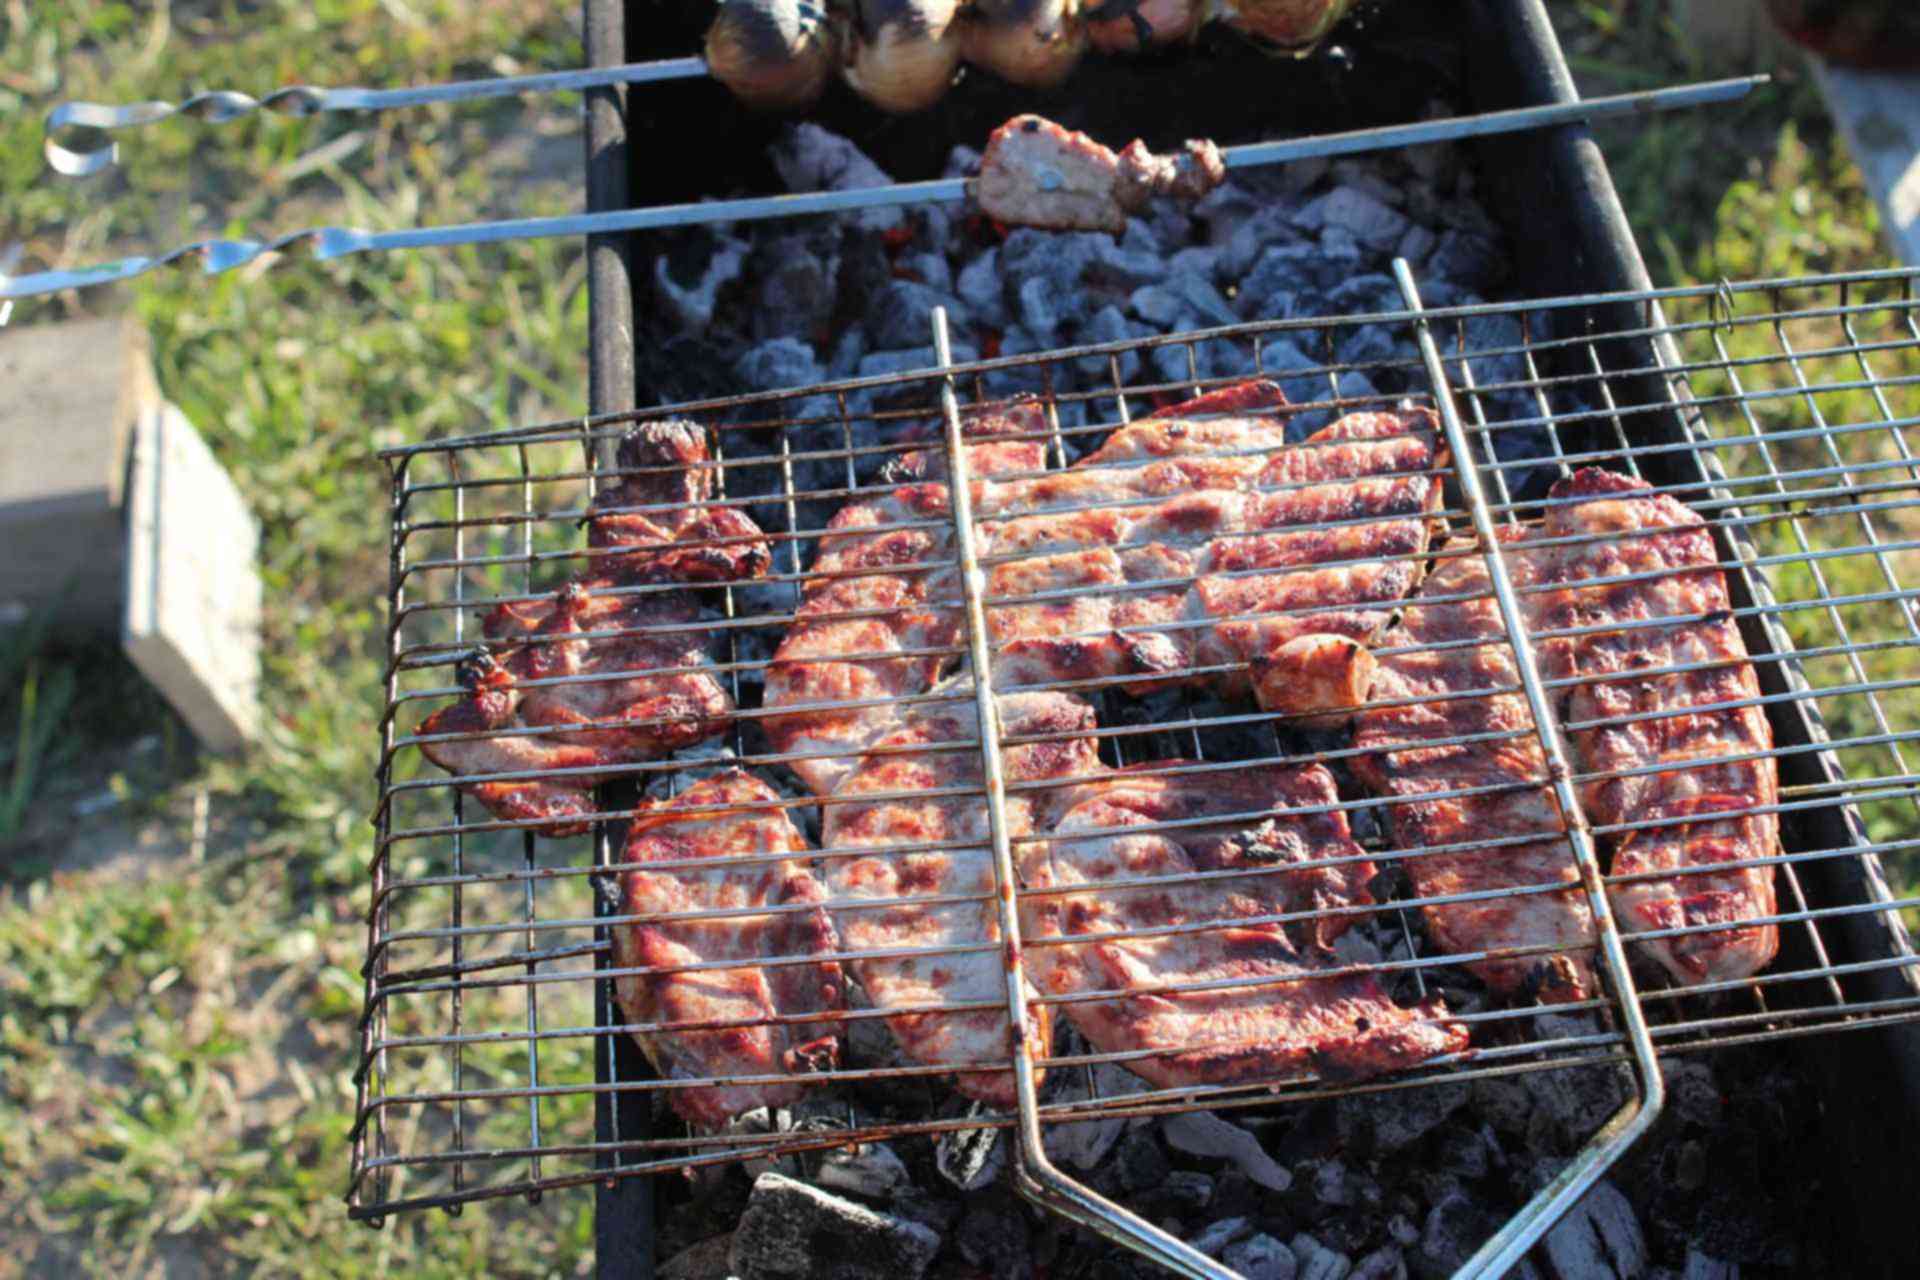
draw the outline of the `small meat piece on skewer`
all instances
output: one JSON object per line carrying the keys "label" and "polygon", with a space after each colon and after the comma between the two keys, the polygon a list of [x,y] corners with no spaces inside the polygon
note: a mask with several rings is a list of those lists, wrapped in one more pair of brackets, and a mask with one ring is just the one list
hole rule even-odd
{"label": "small meat piece on skewer", "polygon": [[[1596,992],[1593,970],[1594,924],[1558,806],[1548,787],[1547,765],[1482,555],[1473,541],[1462,539],[1443,547],[1437,565],[1384,644],[1399,651],[1380,657],[1370,705],[1355,718],[1356,773],[1374,792],[1396,799],[1385,811],[1399,845],[1410,851],[1465,845],[1405,859],[1404,867],[1420,899],[1489,892],[1497,896],[1422,906],[1428,932],[1440,949],[1457,954],[1543,946],[1553,950],[1477,961],[1467,966],[1495,990],[1564,1003]],[[1500,530],[1504,561],[1517,588],[1532,588],[1547,575],[1547,552],[1529,547],[1540,533],[1516,526]],[[1545,604],[1541,594],[1519,595],[1531,624]]]}
{"label": "small meat piece on skewer", "polygon": [[[1112,992],[1112,998],[1067,1002],[1066,1015],[1100,1052],[1154,1051],[1122,1064],[1159,1087],[1282,1082],[1312,1069],[1329,1079],[1357,1079],[1400,1070],[1467,1045],[1464,1029],[1438,1021],[1446,1012],[1437,1000],[1411,1010],[1396,1005],[1371,974],[1323,975],[1346,966],[1329,947],[1353,920],[1352,914],[1312,915],[1372,903],[1365,884],[1374,872],[1339,811],[1300,812],[1338,803],[1333,777],[1320,765],[1166,777],[1157,772],[1183,763],[1169,760],[1078,789],[1049,841],[1027,845],[1022,855],[1024,951],[1037,983],[1051,996]],[[1137,887],[1107,887],[1121,881],[1152,881]],[[1309,917],[1285,923],[1271,917],[1293,914]],[[1336,865],[1285,868],[1325,860]],[[1176,825],[1211,818],[1219,824]]]}
{"label": "small meat piece on skewer", "polygon": [[1612,877],[1643,876],[1610,886],[1610,899],[1625,931],[1708,928],[1639,944],[1682,985],[1751,977],[1771,962],[1778,948],[1778,926],[1744,923],[1776,914],[1774,867],[1730,865],[1779,855],[1778,816],[1761,810],[1779,802],[1771,729],[1760,705],[1757,677],[1731,613],[1726,581],[1710,530],[1700,516],[1639,480],[1598,469],[1582,469],[1549,490],[1548,533],[1571,541],[1554,548],[1553,580],[1565,590],[1551,597],[1541,620],[1547,628],[1582,628],[1582,634],[1549,642],[1545,661],[1554,674],[1578,677],[1565,712],[1582,773],[1598,776],[1582,784],[1582,803],[1595,824],[1652,823],[1614,838]]}
{"label": "small meat piece on skewer", "polygon": [[1225,162],[1217,146],[1207,140],[1190,140],[1181,155],[1156,156],[1138,139],[1119,154],[1087,137],[1034,114],[1015,117],[991,134],[972,190],[983,211],[1001,223],[1057,230],[1102,230],[1117,235],[1125,231],[1127,214],[1143,212],[1156,194],[1196,200],[1225,180]]}
{"label": "small meat piece on skewer", "polygon": [[[806,843],[767,784],[736,769],[696,783],[681,794],[642,811],[630,826],[619,861],[642,864],[621,876],[621,910],[640,918],[612,928],[615,965],[651,971],[616,977],[615,992],[626,1018],[655,1028],[634,1035],[664,1081],[726,1077],[802,1076],[837,1066],[845,992],[832,922],[822,904],[827,892],[808,867]],[[795,1083],[734,1083],[674,1088],[668,1094],[673,1110],[693,1124],[714,1129],[747,1109],[788,1106],[805,1096],[805,1084]],[[686,867],[675,864],[702,859],[740,859],[737,865]],[[677,920],[675,916],[716,911],[728,914]]]}
{"label": "small meat piece on skewer", "polygon": [[732,716],[732,701],[711,668],[707,633],[696,628],[700,613],[684,592],[618,594],[615,582],[600,579],[570,582],[553,600],[502,603],[483,622],[489,648],[463,663],[458,674],[469,692],[463,699],[434,713],[418,728],[421,736],[496,731],[497,736],[420,744],[428,758],[458,776],[482,775],[463,787],[503,820],[543,819],[542,834],[558,837],[585,829],[577,818],[594,810],[589,791],[606,776],[600,772],[531,780],[489,780],[483,775],[541,770],[603,770],[662,757],[720,732]]}
{"label": "small meat piece on skewer", "polygon": [[[1010,1025],[1004,1008],[1008,990],[972,681],[964,674],[933,690],[934,700],[913,704],[892,733],[879,738],[826,804],[822,847],[873,852],[829,859],[827,872],[836,922],[849,954],[906,948],[974,947],[971,951],[849,959],[849,967],[876,1008],[907,1010],[885,1020],[909,1060],[944,1068],[1009,1062]],[[1103,771],[1090,735],[1096,724],[1091,708],[1074,697],[1045,693],[1004,695],[996,703],[1005,737],[1049,735],[1047,742],[1007,747],[1004,757],[1009,835],[1024,836],[1046,821],[1038,799],[1017,785],[1045,781],[1085,781]],[[1000,1108],[1015,1105],[1015,1078],[1003,1070],[957,1072],[954,1086],[962,1094]],[[1030,1003],[1028,1048],[1037,1060],[1051,1045],[1050,1007]],[[995,1007],[942,1013],[938,1005],[981,1001]],[[959,902],[921,901],[957,897]]]}
{"label": "small meat piece on skewer", "polygon": [[841,34],[825,3],[812,0],[723,0],[705,39],[705,58],[712,75],[750,107],[776,111],[803,109],[819,98],[840,58]]}
{"label": "small meat piece on skewer", "polygon": [[595,557],[602,571],[633,581],[712,585],[753,580],[764,575],[772,559],[765,535],[743,510],[715,503],[719,469],[711,456],[706,434],[699,426],[679,419],[641,423],[625,433],[616,452],[617,480],[597,493],[589,517],[589,544],[596,549],[617,549],[619,554]]}
{"label": "small meat piece on skewer", "polygon": [[961,14],[960,36],[965,59],[1011,83],[1025,87],[1045,88],[1057,85],[1075,69],[1087,46],[1087,29],[1077,13],[1077,0],[978,0]]}

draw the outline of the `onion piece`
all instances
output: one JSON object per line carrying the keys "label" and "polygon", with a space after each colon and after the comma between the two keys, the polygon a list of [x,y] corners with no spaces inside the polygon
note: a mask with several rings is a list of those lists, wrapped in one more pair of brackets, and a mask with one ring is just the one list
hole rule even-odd
{"label": "onion piece", "polygon": [[706,37],[705,56],[711,73],[746,105],[763,110],[799,110],[818,100],[840,55],[839,26],[819,0],[724,0]]}
{"label": "onion piece", "polygon": [[962,18],[961,33],[964,58],[1015,85],[1037,88],[1049,88],[1064,81],[1082,58],[1088,43],[1087,29],[1078,12],[1077,0],[977,0]]}
{"label": "onion piece", "polygon": [[955,0],[855,0],[855,17],[851,39],[853,53],[844,70],[846,81],[863,97],[886,112],[905,113],[926,109],[946,94],[960,63],[961,47]]}

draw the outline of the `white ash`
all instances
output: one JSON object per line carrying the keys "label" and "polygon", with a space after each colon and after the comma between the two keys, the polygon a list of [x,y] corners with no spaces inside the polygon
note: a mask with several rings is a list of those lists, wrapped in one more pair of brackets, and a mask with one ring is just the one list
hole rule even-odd
{"label": "white ash", "polygon": [[1251,1133],[1207,1111],[1195,1111],[1171,1117],[1161,1127],[1169,1146],[1186,1154],[1227,1160],[1256,1183],[1271,1190],[1284,1192],[1292,1183],[1292,1175],[1269,1156]]}

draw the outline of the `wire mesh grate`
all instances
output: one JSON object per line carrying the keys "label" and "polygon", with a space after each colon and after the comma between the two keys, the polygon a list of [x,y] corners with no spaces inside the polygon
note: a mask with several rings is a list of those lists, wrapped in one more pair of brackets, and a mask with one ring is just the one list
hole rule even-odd
{"label": "wire mesh grate", "polygon": [[[1262,905],[1231,920],[1122,921],[1109,941],[1216,934],[1228,925],[1330,934],[1305,970],[1169,983],[1171,996],[1375,983],[1417,1028],[1453,1027],[1468,1039],[1358,1082],[1303,1056],[1226,1079],[1151,1078],[1165,1047],[1098,1048],[1073,1010],[1116,1003],[1110,988],[1033,992],[1025,1007],[1052,1034],[1033,1047],[1042,1135],[1078,1118],[1255,1106],[1631,1058],[1629,995],[1661,1055],[1920,1018],[1920,993],[1900,917],[1920,900],[1885,877],[1920,863],[1915,575],[1920,569],[1920,340],[1912,272],[1280,321],[953,366],[962,417],[1032,451],[970,480],[976,528],[999,531],[1029,516],[1165,510],[1167,493],[1084,496],[1044,486],[1128,469],[1099,451],[1156,411],[1262,379],[1284,391],[1286,439],[1220,457],[1312,456],[1346,415],[1437,403],[1417,336],[1431,334],[1471,457],[1431,462],[1442,531],[1410,548],[1311,558],[1315,571],[1407,563],[1432,591],[1442,566],[1479,557],[1459,468],[1474,467],[1488,517],[1529,537],[1571,504],[1553,486],[1587,467],[1630,476],[1705,518],[1758,689],[1714,710],[1761,709],[1771,741],[1694,763],[1776,771],[1779,847],[1739,861],[1772,869],[1778,902],[1769,919],[1620,926],[1639,981],[1626,987],[1607,971],[1573,993],[1489,984],[1501,964],[1537,974],[1593,949],[1593,936],[1463,948],[1436,912],[1561,901],[1578,874],[1445,890],[1421,870],[1449,857],[1566,839],[1559,822],[1456,842],[1408,839],[1410,795],[1365,781],[1366,746],[1348,722],[1264,707],[1246,689],[1248,664],[1205,611],[1115,628],[1172,642],[1180,661],[1151,675],[1097,666],[1004,676],[1005,642],[1047,625],[1072,640],[1076,602],[1189,590],[1178,569],[1105,588],[1018,572],[1059,548],[985,532],[977,551],[1000,726],[978,727],[965,626],[898,627],[899,606],[857,586],[929,581],[928,616],[959,616],[966,589],[950,509],[887,506],[909,484],[952,497],[944,468],[976,455],[942,448],[941,378],[923,371],[411,446],[384,454],[392,470],[391,643],[350,1207],[358,1217],[662,1171],[1015,1123],[1008,1053],[915,1058],[889,1030],[906,1011],[957,1020],[1006,1018],[1006,987],[914,1005],[886,995],[904,959],[1001,972],[998,934],[888,948],[843,922],[833,954],[857,970],[848,1008],[792,1014],[781,1027],[840,1025],[838,1061],[809,1073],[595,1072],[596,1040],[729,1029],[682,1019],[635,1020],[609,992],[621,980],[729,969],[725,960],[630,964],[611,947],[618,930],[659,922],[616,898],[627,820],[740,768],[765,796],[676,812],[689,824],[742,810],[785,816],[838,921],[877,913],[845,898],[839,867],[940,858],[949,880],[907,895],[919,911],[990,909],[985,811],[1009,805],[1021,911],[1094,893],[1034,880],[1034,849],[1058,849],[1060,812],[1099,794],[1108,770],[1185,795],[1317,768],[1332,789],[1279,810],[1218,808],[1127,829],[1184,848],[1257,823],[1333,820],[1352,837],[1275,868],[1193,862],[1100,878],[1102,895],[1239,886]],[[556,767],[540,751],[634,726],[597,717],[433,733],[422,722],[471,695],[461,678],[500,612],[554,610],[572,579],[612,602],[611,625],[568,633],[575,646],[668,637],[679,656],[609,671],[521,671],[520,688],[568,695],[695,666],[725,694],[729,715],[655,708],[658,723],[699,725],[696,745]],[[835,584],[852,584],[827,617],[892,647],[841,658],[914,669],[917,683],[838,699],[832,711],[934,728],[902,744],[835,745],[782,730],[774,657]],[[590,544],[595,511],[662,520],[695,509],[743,514],[766,540],[764,568],[688,582],[619,577],[625,548]],[[607,503],[674,467],[629,465],[616,450],[636,425],[694,422],[711,450],[682,469],[713,477],[699,499]],[[1772,924],[1779,954],[1760,972],[1677,983],[1645,958],[1650,948]],[[502,817],[464,790],[561,781],[591,800],[575,834],[552,836],[538,817]],[[877,513],[864,534],[899,535],[910,558],[835,568],[830,522],[850,505]],[[436,745],[532,743],[534,767],[448,774],[424,758]],[[1090,752],[1065,772],[1013,773],[992,805],[982,758],[1080,743]],[[692,1124],[675,1097],[745,1083],[777,1100],[720,1123]],[[1686,823],[1670,814],[1582,815],[1603,852]],[[604,1092],[647,1100],[648,1132],[595,1137],[592,1101]],[[1371,637],[1376,658],[1500,648],[1499,636],[1418,642],[1395,630]],[[1010,695],[1069,698],[1091,722],[1033,728],[1005,709]],[[1368,884],[1335,900],[1244,890],[1363,869]],[[1535,645],[1666,624],[1565,620],[1526,626]],[[914,804],[946,825],[921,837],[875,839],[875,814]],[[1568,737],[1684,718],[1656,707],[1593,720],[1558,712]],[[1271,598],[1252,617],[1281,628],[1326,614],[1325,601]],[[1673,774],[1675,767],[1596,768],[1575,752],[1572,787]],[[1458,785],[1446,801],[1541,790],[1545,772]],[[1473,753],[1532,738],[1528,722],[1439,740]],[[1378,518],[1326,510],[1291,531],[1330,539]],[[1267,582],[1274,566],[1214,553],[1220,584]],[[1562,701],[1593,676],[1542,664],[1541,685]],[[870,784],[856,794],[809,783],[847,760]],[[700,528],[686,546],[739,549],[757,535]],[[680,926],[742,917],[738,904],[665,917]],[[1072,933],[1026,940],[1025,955],[1087,947]],[[1311,475],[1262,488],[1299,499],[1327,481]],[[1727,665],[1708,656],[1641,673],[1668,676]],[[1379,611],[1397,616],[1446,596],[1403,596]],[[1267,528],[1231,527],[1218,543],[1255,544]],[[823,959],[766,953],[765,973]],[[694,851],[667,867],[711,868],[720,854]],[[798,919],[809,907],[789,902],[757,919]],[[1605,883],[1616,897],[1636,876],[1615,867]]]}

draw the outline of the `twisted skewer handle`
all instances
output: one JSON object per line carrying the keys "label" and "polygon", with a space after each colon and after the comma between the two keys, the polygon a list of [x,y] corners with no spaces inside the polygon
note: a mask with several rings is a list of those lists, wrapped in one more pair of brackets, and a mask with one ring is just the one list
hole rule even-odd
{"label": "twisted skewer handle", "polygon": [[208,124],[228,123],[263,111],[301,119],[326,112],[377,111],[431,104],[693,78],[708,74],[704,58],[686,57],[620,66],[463,81],[438,85],[393,89],[285,87],[260,98],[232,90],[205,91],[177,103],[152,101],[120,105],[73,101],[56,105],[45,118],[43,151],[50,167],[67,176],[82,177],[101,172],[118,162],[118,144],[82,145],[87,132],[116,131],[155,124],[181,115]]}

